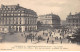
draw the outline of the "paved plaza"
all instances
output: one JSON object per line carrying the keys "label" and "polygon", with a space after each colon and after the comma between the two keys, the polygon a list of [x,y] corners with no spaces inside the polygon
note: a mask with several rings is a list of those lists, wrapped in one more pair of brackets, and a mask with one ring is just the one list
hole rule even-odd
{"label": "paved plaza", "polygon": [[[59,34],[61,33],[54,32],[56,33],[52,32],[51,31],[51,35],[48,31],[41,31],[37,32],[24,32],[20,33],[20,32],[12,34],[8,33],[0,34],[1,38],[2,39],[0,39],[2,43],[7,42],[12,42],[16,43],[14,42],[24,43],[28,43],[37,44],[41,43],[54,44],[59,44],[68,43],[68,38],[67,40],[66,36],[64,37]],[[32,36],[27,36],[31,34],[32,34]],[[35,38],[28,38],[30,37],[34,37]],[[40,39],[39,37],[40,35]],[[65,35],[66,35],[66,34],[65,33]],[[34,35],[35,36],[33,36],[33,35]]]}

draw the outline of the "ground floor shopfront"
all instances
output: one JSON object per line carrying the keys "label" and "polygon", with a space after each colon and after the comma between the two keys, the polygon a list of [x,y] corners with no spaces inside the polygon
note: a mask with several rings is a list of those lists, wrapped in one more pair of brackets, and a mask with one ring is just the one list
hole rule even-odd
{"label": "ground floor shopfront", "polygon": [[31,26],[27,25],[29,26],[0,26],[0,32],[5,32],[3,33],[10,32],[22,32],[29,31],[33,31],[37,30],[37,26],[35,25]]}

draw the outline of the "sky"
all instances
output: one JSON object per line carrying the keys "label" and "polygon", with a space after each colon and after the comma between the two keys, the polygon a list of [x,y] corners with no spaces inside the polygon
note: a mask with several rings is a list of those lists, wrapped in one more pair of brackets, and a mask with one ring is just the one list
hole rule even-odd
{"label": "sky", "polygon": [[68,16],[71,11],[72,14],[79,13],[80,11],[80,0],[0,0],[0,7],[1,5],[1,4],[6,5],[15,5],[20,4],[21,7],[22,5],[22,7],[34,10],[37,14],[38,15],[42,15],[52,13],[60,16],[61,20],[66,20],[67,14]]}

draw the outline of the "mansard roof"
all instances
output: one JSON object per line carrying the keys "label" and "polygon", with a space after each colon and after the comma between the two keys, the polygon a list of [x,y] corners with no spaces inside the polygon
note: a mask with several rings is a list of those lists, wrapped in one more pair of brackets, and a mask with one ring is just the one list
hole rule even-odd
{"label": "mansard roof", "polygon": [[80,18],[80,13],[77,13],[73,15],[69,15],[68,14],[67,19],[77,18],[75,19]]}
{"label": "mansard roof", "polygon": [[13,8],[17,11],[24,11],[24,13],[29,13],[30,14],[37,15],[36,12],[30,9],[29,9],[19,6],[19,4],[17,5],[1,5],[0,11],[2,7],[3,8]]}
{"label": "mansard roof", "polygon": [[42,15],[38,16],[41,17],[52,16],[53,19],[59,19],[60,21],[60,17],[58,15],[51,13],[49,14]]}
{"label": "mansard roof", "polygon": [[24,8],[22,7],[20,7],[16,10],[20,11],[24,11],[24,13],[28,13],[36,15],[36,12],[30,9]]}

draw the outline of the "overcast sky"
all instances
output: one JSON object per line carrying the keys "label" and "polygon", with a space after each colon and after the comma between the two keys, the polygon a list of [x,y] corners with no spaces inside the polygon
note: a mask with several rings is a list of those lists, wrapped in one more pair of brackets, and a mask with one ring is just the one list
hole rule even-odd
{"label": "overcast sky", "polygon": [[76,12],[80,12],[80,0],[0,0],[0,6],[1,4],[8,5],[13,5],[20,4],[20,6],[22,6],[26,8],[31,9],[37,12],[38,15],[47,14],[53,12],[53,14],[56,14],[60,16],[61,20],[65,20],[68,14],[71,12],[74,14]]}

